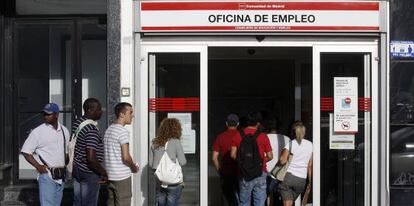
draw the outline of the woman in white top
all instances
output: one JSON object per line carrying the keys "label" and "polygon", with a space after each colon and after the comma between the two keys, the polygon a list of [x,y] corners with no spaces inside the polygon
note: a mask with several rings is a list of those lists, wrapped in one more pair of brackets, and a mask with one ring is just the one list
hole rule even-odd
{"label": "woman in white top", "polygon": [[283,182],[279,186],[279,190],[282,197],[283,203],[284,206],[292,206],[294,201],[300,194],[304,192],[306,184],[306,179],[308,179],[307,187],[310,189],[311,185],[312,175],[312,164],[313,146],[311,142],[305,139],[304,140],[306,128],[301,121],[296,121],[292,127],[292,136],[294,139],[292,140],[291,151],[289,151],[289,143],[287,143],[284,149],[280,158],[281,164],[286,164],[288,160],[289,154],[292,155],[292,159],[290,163],[285,177]]}

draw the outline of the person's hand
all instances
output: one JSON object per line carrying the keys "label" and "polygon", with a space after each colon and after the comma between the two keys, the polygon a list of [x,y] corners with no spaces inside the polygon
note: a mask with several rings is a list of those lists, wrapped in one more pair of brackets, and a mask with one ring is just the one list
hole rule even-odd
{"label": "person's hand", "polygon": [[108,176],[106,174],[102,176],[101,175],[101,179],[97,182],[100,184],[107,184],[108,180]]}
{"label": "person's hand", "polygon": [[41,174],[47,173],[47,166],[43,165],[40,165],[35,169]]}
{"label": "person's hand", "polygon": [[137,173],[139,171],[139,167],[138,163],[135,163],[133,167],[131,169],[132,174],[133,173]]}

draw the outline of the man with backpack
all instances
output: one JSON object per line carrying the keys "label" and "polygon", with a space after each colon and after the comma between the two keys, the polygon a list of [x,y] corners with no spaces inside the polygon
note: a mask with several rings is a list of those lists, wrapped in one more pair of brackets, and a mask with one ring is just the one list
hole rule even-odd
{"label": "man with backpack", "polygon": [[239,205],[244,206],[249,206],[251,203],[256,206],[260,206],[264,205],[267,197],[266,190],[266,181],[267,173],[266,162],[272,160],[273,158],[272,150],[268,136],[259,130],[261,119],[260,113],[254,112],[248,114],[247,119],[247,127],[241,130],[239,134],[235,135],[233,139],[231,151],[231,157],[237,160],[240,172],[239,184],[240,190],[239,197],[240,201]]}

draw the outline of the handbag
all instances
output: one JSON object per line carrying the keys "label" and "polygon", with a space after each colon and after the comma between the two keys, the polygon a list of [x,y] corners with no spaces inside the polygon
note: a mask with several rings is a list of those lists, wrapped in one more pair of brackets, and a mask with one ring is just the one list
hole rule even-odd
{"label": "handbag", "polygon": [[289,165],[293,157],[293,155],[291,152],[292,145],[292,141],[289,141],[289,154],[287,163],[283,165],[279,162],[275,165],[275,167],[271,170],[271,174],[273,178],[278,180],[279,181],[283,181],[287,172]]}
{"label": "handbag", "polygon": [[78,127],[72,135],[69,141],[68,150],[69,161],[66,167],[68,174],[68,175],[70,179],[71,175],[73,168],[73,162],[75,149],[77,137],[79,133],[86,125],[90,124],[97,125],[97,122],[90,119],[87,119],[80,123]]}
{"label": "handbag", "polygon": [[163,155],[156,169],[155,174],[159,180],[162,184],[163,187],[167,187],[169,185],[179,184],[183,182],[183,176],[182,169],[179,163],[177,158],[175,162],[172,161],[167,152],[168,142],[166,142],[164,150],[165,150]]}
{"label": "handbag", "polygon": [[[49,167],[48,165],[43,158],[39,155],[38,155],[40,159],[43,163],[45,165],[46,165],[50,172],[52,179],[56,180],[60,180],[65,178],[66,176],[66,167]],[[65,158],[66,152],[66,137],[63,128],[61,127],[62,134],[63,138],[64,147],[63,154],[64,159],[67,159]]]}

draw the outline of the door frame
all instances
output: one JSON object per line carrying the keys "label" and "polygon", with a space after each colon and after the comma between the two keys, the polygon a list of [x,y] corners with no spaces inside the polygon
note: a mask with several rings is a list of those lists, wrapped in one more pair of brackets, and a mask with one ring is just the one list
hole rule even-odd
{"label": "door frame", "polygon": [[[208,77],[207,45],[153,45],[151,46],[144,46],[141,48],[140,69],[135,71],[140,74],[138,79],[139,89],[136,89],[137,94],[137,98],[143,101],[136,101],[137,110],[140,117],[138,121],[135,121],[134,127],[139,129],[137,133],[141,137],[139,145],[141,146],[134,145],[134,150],[140,153],[138,157],[136,157],[142,165],[148,165],[149,139],[149,121],[150,117],[149,112],[148,102],[150,90],[149,91],[150,76],[149,74],[150,64],[149,54],[154,53],[198,53],[200,56],[200,140],[199,145],[208,145],[208,84]],[[200,146],[200,204],[207,203],[208,199],[208,161],[201,161],[208,159],[208,148]],[[143,171],[144,174],[142,175],[140,180],[134,181],[133,191],[140,191],[144,194],[148,194],[148,178],[147,173]],[[144,200],[149,197],[135,197],[135,205],[143,205],[149,202]],[[141,193],[134,192],[133,194],[141,194]]]}
{"label": "door frame", "polygon": [[[149,82],[148,53],[177,53],[196,52],[200,53],[200,122],[201,126],[200,141],[200,145],[208,145],[208,47],[308,47],[312,48],[312,71],[313,75],[312,79],[313,103],[313,143],[314,147],[313,176],[313,205],[320,205],[320,139],[317,138],[320,134],[320,52],[346,52],[353,53],[358,52],[371,54],[371,120],[378,120],[378,102],[379,98],[378,93],[379,88],[378,71],[379,66],[378,59],[378,42],[375,38],[363,41],[358,40],[352,41],[336,41],[332,39],[302,41],[282,40],[278,39],[265,42],[259,42],[241,37],[220,41],[198,39],[193,41],[188,41],[189,37],[186,42],[175,39],[163,38],[147,42],[142,40],[136,41],[136,63],[135,83],[136,87],[135,92],[136,99],[135,104],[139,110],[140,118],[137,118],[134,125],[134,133],[141,137],[138,143],[134,145],[134,150],[138,151],[135,155],[142,165],[148,165],[148,127],[149,123],[148,102],[149,95],[148,84]],[[365,167],[368,172],[369,177],[365,177],[365,181],[369,180],[369,184],[365,184],[365,205],[378,205],[379,149],[378,151],[379,139],[372,138],[370,147],[364,147],[371,150],[366,160],[370,159],[369,168]],[[200,147],[200,205],[208,205],[208,147]],[[147,188],[140,186],[149,184],[144,175],[134,181],[134,194],[143,194],[134,198],[136,204],[144,204],[147,197],[143,197],[144,194],[148,194]],[[378,137],[378,121],[371,121],[371,137]]]}
{"label": "door frame", "polygon": [[[364,84],[369,77],[371,79],[370,85],[371,91],[369,92],[371,96],[371,120],[378,120],[378,91],[379,87],[378,76],[378,44],[362,44],[353,45],[352,43],[346,44],[331,43],[329,44],[317,44],[313,45],[313,78],[313,138],[314,151],[313,168],[313,180],[320,180],[320,169],[314,169],[316,168],[320,168],[320,158],[321,160],[320,149],[321,144],[320,139],[320,130],[321,126],[320,121],[320,107],[320,71],[321,73],[320,64],[320,53],[366,53],[370,54],[370,64],[365,64],[364,73],[370,72],[371,76],[365,75]],[[364,187],[365,195],[365,206],[374,205],[378,205],[378,184],[379,166],[378,161],[379,159],[378,152],[379,139],[370,137],[378,137],[378,121],[371,121],[371,136],[365,136],[365,163],[364,167],[365,173]],[[320,205],[320,181],[313,181],[313,205]],[[368,60],[365,56],[364,60]],[[364,121],[368,121],[366,117]],[[369,66],[372,68],[365,68]]]}

